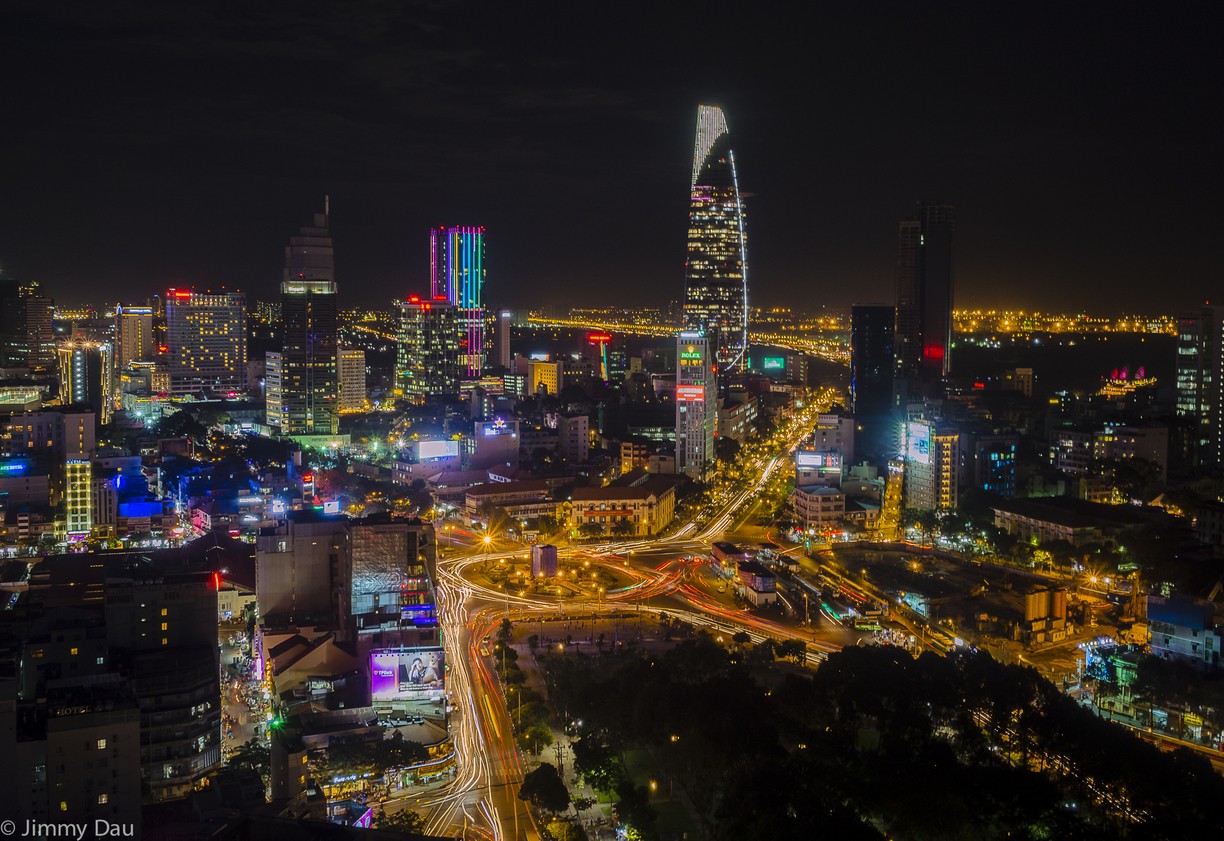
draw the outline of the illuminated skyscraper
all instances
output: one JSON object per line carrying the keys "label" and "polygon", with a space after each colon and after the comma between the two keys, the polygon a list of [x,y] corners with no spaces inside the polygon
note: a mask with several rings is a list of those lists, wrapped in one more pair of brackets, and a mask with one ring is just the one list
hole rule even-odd
{"label": "illuminated skyscraper", "polygon": [[57,346],[59,365],[60,399],[63,405],[88,406],[96,413],[100,424],[109,424],[112,420],[114,405],[113,353],[111,343],[80,340],[61,341]]}
{"label": "illuminated skyscraper", "polygon": [[398,394],[415,404],[422,404],[434,399],[453,399],[459,395],[459,384],[465,370],[461,342],[461,310],[446,300],[424,301],[418,296],[414,296],[400,303],[401,324],[398,342],[395,381]]}
{"label": "illuminated skyscraper", "polygon": [[270,425],[279,425],[285,435],[335,435],[338,430],[338,313],[333,248],[329,230],[329,206],[326,198],[324,214],[315,214],[313,225],[303,227],[286,248],[282,285],[282,313],[283,343],[280,363],[281,416],[278,424],[269,418]]}
{"label": "illuminated skyscraper", "polygon": [[246,321],[245,296],[240,293],[198,293],[190,290],[170,289],[165,298],[167,391],[173,396],[204,393],[223,396],[246,391]]}
{"label": "illuminated skyscraper", "polygon": [[713,366],[713,349],[710,339],[697,332],[681,332],[677,338],[676,415],[676,471],[700,480],[704,478],[708,466],[714,459],[714,433],[718,407],[717,398],[717,383]]}
{"label": "illuminated skyscraper", "polygon": [[483,226],[444,226],[430,229],[431,295],[435,301],[444,299],[459,309],[460,327],[466,377],[479,378],[484,362],[484,326],[483,291],[487,273],[486,259],[485,230]]}
{"label": "illuminated skyscraper", "polygon": [[149,306],[120,306],[116,307],[116,319],[115,336],[117,343],[115,365],[118,370],[122,370],[131,362],[154,362],[155,350],[153,331],[153,308]]}
{"label": "illuminated skyscraper", "polygon": [[351,412],[362,411],[366,405],[366,362],[365,351],[359,348],[342,346],[339,350],[338,360],[339,408],[340,412]]}
{"label": "illuminated skyscraper", "polygon": [[744,208],[739,190],[735,161],[726,119],[720,107],[702,105],[698,107],[690,199],[684,316],[686,330],[702,332],[715,342],[717,364],[727,371],[744,365],[748,343],[747,269]]}
{"label": "illuminated skyscraper", "polygon": [[918,377],[922,379],[937,379],[949,373],[951,357],[953,286],[952,246],[955,212],[954,206],[930,202],[919,202],[917,216],[900,221],[898,235],[897,281],[897,305],[895,339],[898,371],[903,377]]}

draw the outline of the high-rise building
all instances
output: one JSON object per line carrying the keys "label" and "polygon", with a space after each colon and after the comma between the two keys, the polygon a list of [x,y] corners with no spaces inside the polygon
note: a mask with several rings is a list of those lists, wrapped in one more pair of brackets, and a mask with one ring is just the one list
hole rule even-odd
{"label": "high-rise building", "polygon": [[395,383],[399,395],[417,405],[434,400],[458,397],[460,381],[464,373],[460,309],[446,300],[424,301],[418,296],[411,296],[408,300],[399,302],[401,321],[398,343]]}
{"label": "high-rise building", "polygon": [[333,248],[329,230],[329,204],[326,198],[324,213],[314,215],[313,225],[303,227],[286,248],[281,290],[283,342],[281,361],[281,432],[287,435],[335,435],[338,430],[338,311]]}
{"label": "high-rise building", "polygon": [[684,314],[685,330],[702,333],[716,344],[715,363],[726,371],[744,367],[748,343],[748,266],[746,257],[745,216],[727,122],[721,108],[703,105],[698,107],[690,199]]}
{"label": "high-rise building", "polygon": [[284,412],[283,390],[282,386],[283,358],[281,353],[269,351],[265,357],[265,374],[264,378],[265,414],[267,425],[280,428]]}
{"label": "high-rise building", "polygon": [[897,303],[895,337],[897,368],[902,377],[918,377],[922,379],[938,379],[949,373],[951,360],[953,284],[952,246],[955,212],[954,206],[932,202],[919,202],[917,216],[900,221],[898,233],[897,279]]}
{"label": "high-rise building", "polygon": [[709,464],[715,459],[714,435],[717,412],[717,383],[714,368],[714,349],[709,338],[700,333],[685,331],[677,336],[676,416],[676,471],[700,480],[704,478]]}
{"label": "high-rise building", "polygon": [[563,361],[530,360],[528,374],[529,378],[528,387],[531,394],[549,394],[554,396],[558,395],[564,386],[565,378],[565,367]]}
{"label": "high-rise building", "polygon": [[154,343],[153,328],[153,308],[149,306],[127,306],[121,305],[116,308],[115,338],[116,342],[115,364],[116,369],[121,371],[131,362],[154,362],[156,348]]}
{"label": "high-rise building", "polygon": [[922,419],[906,421],[905,428],[906,435],[904,457],[904,498],[906,507],[922,510],[943,510],[954,509],[958,506],[959,452],[960,435],[954,427]]}
{"label": "high-rise building", "polygon": [[431,619],[436,617],[433,600],[428,581],[436,566],[436,545],[433,525],[427,523],[398,519],[382,514],[349,521],[347,525],[347,547],[351,562],[351,582],[349,588],[352,614],[390,614],[398,618]]}
{"label": "high-rise building", "polygon": [[114,358],[111,343],[79,340],[67,340],[57,344],[61,404],[67,405],[89,406],[96,414],[99,422],[104,425],[111,422],[113,416],[115,387],[113,368]]}
{"label": "high-rise building", "polygon": [[1176,413],[1186,426],[1186,438],[1183,448],[1183,456],[1191,466],[1212,469],[1224,463],[1224,306],[1203,306],[1195,312],[1181,316],[1178,320],[1176,375]]}
{"label": "high-rise building", "polygon": [[459,309],[461,337],[466,378],[478,378],[483,368],[484,360],[484,327],[483,290],[487,275],[486,260],[485,230],[483,226],[441,226],[430,231],[431,295],[435,301],[444,299]]}
{"label": "high-rise building", "polygon": [[510,338],[512,322],[512,311],[503,309],[498,312],[496,324],[496,365],[509,371],[512,362]]}
{"label": "high-rise building", "polygon": [[204,393],[225,396],[246,391],[246,319],[245,296],[240,293],[195,292],[191,290],[170,289],[165,299],[166,343],[166,366],[169,395],[176,396]]}
{"label": "high-rise building", "polygon": [[67,535],[71,538],[79,538],[88,536],[92,528],[92,464],[88,454],[73,453],[68,456],[65,463],[65,480],[64,493]]}
{"label": "high-rise building", "polygon": [[366,364],[365,351],[359,348],[349,347],[340,347],[338,359],[339,397],[339,412],[355,412],[363,410],[366,405]]}
{"label": "high-rise building", "polygon": [[883,465],[896,456],[898,444],[897,425],[893,412],[894,356],[894,331],[895,309],[885,304],[854,305],[851,317],[851,381],[850,388],[851,408],[855,421],[854,451],[858,457],[866,459],[877,465]]}
{"label": "high-rise building", "polygon": [[0,367],[26,370],[35,374],[51,373],[56,366],[54,333],[52,322],[53,302],[50,297],[43,295],[38,282],[20,283],[8,277],[0,277]]}

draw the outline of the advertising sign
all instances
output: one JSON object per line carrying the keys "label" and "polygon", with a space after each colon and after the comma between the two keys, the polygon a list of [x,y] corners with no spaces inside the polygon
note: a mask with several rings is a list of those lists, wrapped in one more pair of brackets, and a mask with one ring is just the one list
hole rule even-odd
{"label": "advertising sign", "polygon": [[440,648],[375,649],[370,655],[371,695],[373,701],[413,700],[427,697],[444,690],[444,651]]}
{"label": "advertising sign", "polygon": [[931,442],[930,437],[930,426],[912,421],[906,424],[906,460],[927,465],[931,464],[930,451]]}
{"label": "advertising sign", "polygon": [[770,371],[785,370],[785,357],[764,357],[762,366],[764,371]]}
{"label": "advertising sign", "polygon": [[819,452],[808,450],[798,450],[795,454],[795,466],[801,468],[840,468],[840,457],[839,453]]}
{"label": "advertising sign", "polygon": [[422,461],[459,456],[459,442],[452,440],[421,440],[418,445],[418,459]]}
{"label": "advertising sign", "polygon": [[677,401],[703,401],[705,397],[705,387],[701,385],[678,385],[676,389],[676,397]]}

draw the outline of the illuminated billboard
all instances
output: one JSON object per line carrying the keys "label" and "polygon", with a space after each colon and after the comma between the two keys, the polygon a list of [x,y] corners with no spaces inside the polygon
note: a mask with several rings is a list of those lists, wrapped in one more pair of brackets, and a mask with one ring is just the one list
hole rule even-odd
{"label": "illuminated billboard", "polygon": [[770,371],[785,370],[785,357],[764,357],[762,363],[762,367],[764,371]]}
{"label": "illuminated billboard", "polygon": [[704,401],[705,397],[705,387],[701,385],[678,385],[676,389],[676,397],[677,401],[693,402]]}
{"label": "illuminated billboard", "polygon": [[928,424],[910,421],[906,425],[906,442],[905,457],[907,461],[929,465],[931,461],[931,428]]}
{"label": "illuminated billboard", "polygon": [[795,454],[795,466],[801,468],[840,469],[840,454],[829,452],[819,452],[808,450],[798,450]]}
{"label": "illuminated billboard", "polygon": [[499,436],[504,435],[516,435],[518,428],[517,422],[508,423],[504,418],[498,418],[492,421],[487,421],[477,422],[476,427],[478,435],[485,437]]}
{"label": "illuminated billboard", "polygon": [[421,440],[418,444],[417,453],[419,461],[425,461],[434,459],[459,457],[459,442],[452,440]]}
{"label": "illuminated billboard", "polygon": [[436,648],[381,649],[372,651],[370,656],[371,698],[375,701],[415,700],[429,697],[442,692],[444,688],[444,650]]}

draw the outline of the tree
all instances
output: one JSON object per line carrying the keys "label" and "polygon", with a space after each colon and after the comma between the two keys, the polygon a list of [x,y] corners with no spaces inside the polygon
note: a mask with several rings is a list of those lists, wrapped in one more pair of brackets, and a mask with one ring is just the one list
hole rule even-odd
{"label": "tree", "polygon": [[532,803],[539,808],[555,814],[566,810],[571,802],[569,792],[555,766],[550,763],[545,762],[533,771],[526,774],[518,794],[519,798]]}
{"label": "tree", "polygon": [[270,749],[266,739],[255,737],[242,744],[229,761],[229,765],[236,767],[246,767],[256,771],[266,780],[270,774]]}
{"label": "tree", "polygon": [[593,538],[603,536],[605,532],[605,528],[602,524],[594,522],[587,522],[578,527],[578,531],[581,536],[587,538]]}
{"label": "tree", "polygon": [[788,639],[781,642],[777,645],[777,652],[779,657],[793,660],[797,664],[803,664],[806,659],[807,649],[806,645],[802,640],[794,639]]}
{"label": "tree", "polygon": [[426,819],[417,812],[409,809],[402,810],[391,815],[387,815],[384,808],[380,806],[379,810],[374,817],[373,824],[376,829],[386,829],[415,834],[424,834],[426,827]]}
{"label": "tree", "polygon": [[612,535],[618,537],[628,537],[633,535],[637,529],[634,524],[629,518],[620,518],[613,523],[610,530]]}

